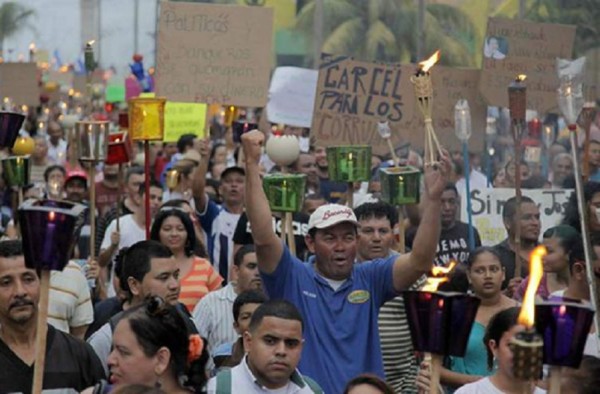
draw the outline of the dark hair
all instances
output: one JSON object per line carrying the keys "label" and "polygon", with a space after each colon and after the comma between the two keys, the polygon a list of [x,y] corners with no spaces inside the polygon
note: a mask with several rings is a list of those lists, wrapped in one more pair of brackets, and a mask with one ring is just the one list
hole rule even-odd
{"label": "dark hair", "polygon": [[227,148],[226,147],[226,145],[222,143],[216,143],[212,146],[209,158],[209,163],[213,163],[214,165],[214,157],[218,148],[223,147]]}
{"label": "dark hair", "polygon": [[487,362],[489,371],[493,369],[494,361],[494,356],[489,346],[489,341],[494,340],[498,345],[504,333],[508,331],[517,324],[517,320],[519,313],[519,307],[512,307],[499,312],[492,317],[489,322],[483,339],[483,343],[487,351]]}
{"label": "dark hair", "polygon": [[244,245],[235,253],[233,262],[235,266],[239,267],[241,264],[246,254],[255,253],[255,248],[254,244],[247,244],[245,245]]}
{"label": "dark hair", "polygon": [[567,368],[565,372],[570,388],[576,390],[572,393],[581,394],[594,394],[598,392],[598,388],[600,385],[600,359],[589,355],[584,355],[581,363],[578,369]]}
{"label": "dark hair", "polygon": [[531,175],[530,177],[522,182],[522,188],[525,189],[537,189],[544,188],[544,187],[548,181],[544,176],[540,175]]}
{"label": "dark hair", "polygon": [[128,285],[128,278],[131,277],[141,282],[145,276],[151,269],[150,263],[152,258],[167,258],[173,255],[171,251],[165,246],[159,242],[151,240],[139,241],[128,248],[123,252],[122,261],[122,270],[120,278],[121,284],[121,288],[129,293],[131,297],[131,292]]}
{"label": "dark hair", "polygon": [[21,256],[23,255],[23,246],[21,240],[6,240],[4,241],[0,241],[0,256],[5,258]]}
{"label": "dark hair", "polygon": [[197,137],[197,135],[193,134],[184,134],[179,137],[179,138],[177,142],[177,148],[179,153],[184,153],[188,147],[193,147],[194,143],[194,141]]}
{"label": "dark hair", "polygon": [[[579,212],[577,200],[577,193],[573,192],[570,197],[565,209],[564,220],[563,218],[562,224],[566,224],[571,226],[579,232],[581,232],[580,212]],[[600,183],[594,182],[587,182],[584,186],[584,199],[586,203],[589,203],[595,194],[600,193]]]}
{"label": "dark hair", "polygon": [[129,167],[126,173],[125,179],[125,183],[127,183],[132,175],[145,175],[144,168],[140,166],[131,166],[133,167]]}
{"label": "dark hair", "polygon": [[65,178],[66,176],[66,171],[64,167],[60,165],[51,165],[46,168],[44,172],[44,181],[47,182],[48,182],[48,180],[50,173],[56,170],[59,170]]}
{"label": "dark hair", "polygon": [[348,382],[344,390],[343,394],[349,394],[350,390],[358,386],[363,384],[368,385],[380,391],[384,394],[394,394],[394,389],[387,383],[379,377],[373,374],[362,374],[355,377]]}
{"label": "dark hair", "polygon": [[[183,208],[184,205],[190,206],[194,212],[192,214],[197,216],[197,214],[191,206],[190,202],[183,199],[172,199],[174,200],[169,200],[161,204],[161,210],[165,208]],[[208,253],[203,239],[199,239],[195,237],[195,229],[194,231],[194,235],[196,243],[194,250],[194,254],[200,257],[205,258],[209,258]]]}
{"label": "dark hair", "polygon": [[[151,176],[149,182],[149,188],[155,187],[161,189],[162,191],[162,185],[158,182],[155,180],[153,176]],[[141,183],[138,190],[138,194],[141,196],[144,195],[145,191],[145,182]]]}
{"label": "dark hair", "polygon": [[[572,274],[573,265],[578,262],[582,262],[584,265],[587,264],[585,255],[585,251],[583,241],[581,237],[577,237],[574,241],[569,251],[569,270]],[[593,253],[593,247],[592,250]]]}
{"label": "dark hair", "polygon": [[395,207],[388,203],[381,201],[376,202],[369,202],[359,205],[354,211],[358,221],[370,219],[374,218],[377,219],[388,219],[392,228],[397,224],[398,220],[398,214]]}
{"label": "dark hair", "polygon": [[284,300],[271,300],[264,303],[254,312],[249,327],[249,331],[254,332],[262,322],[264,317],[275,317],[288,320],[296,320],[300,322],[303,330],[304,324],[302,316],[294,304]]}
{"label": "dark hair", "polygon": [[448,182],[445,187],[444,190],[445,191],[451,190],[454,191],[457,196],[459,196],[459,193],[457,188],[454,182]]}
{"label": "dark hair", "polygon": [[240,312],[241,307],[247,304],[264,304],[268,299],[263,292],[258,291],[254,290],[246,290],[238,295],[234,301],[233,306],[233,312],[234,322],[237,322]]}
{"label": "dark hair", "polygon": [[207,381],[204,369],[209,358],[205,340],[201,356],[190,364],[188,364],[188,358],[190,338],[190,332],[182,314],[175,307],[165,302],[159,297],[150,297],[146,302],[125,311],[118,324],[127,321],[139,344],[148,358],[155,355],[162,346],[169,349],[171,356],[170,365],[176,381],[187,378],[186,382],[188,387],[194,388],[197,393]]}
{"label": "dark hair", "polygon": [[577,230],[572,227],[568,225],[560,225],[550,228],[543,233],[543,239],[557,238],[560,246],[569,255],[573,249],[576,245],[578,241],[581,242],[581,237]]}
{"label": "dark hair", "polygon": [[468,258],[466,262],[467,267],[470,269],[476,261],[479,256],[485,253],[492,254],[498,260],[499,264],[503,266],[501,261],[502,261],[500,256],[498,252],[492,247],[486,246],[480,246],[471,251]]}
{"label": "dark hair", "polygon": [[193,224],[188,214],[179,208],[168,208],[161,208],[154,220],[151,228],[150,239],[160,242],[160,228],[165,220],[170,217],[176,217],[180,219],[186,231],[187,235],[186,241],[184,247],[185,256],[191,256],[195,253],[197,245],[196,237]]}
{"label": "dark hair", "polygon": [[[504,204],[502,214],[503,219],[507,220],[512,220],[516,214],[517,206],[517,200],[516,196],[508,199]],[[521,205],[527,203],[536,203],[532,199],[526,196],[521,196]]]}

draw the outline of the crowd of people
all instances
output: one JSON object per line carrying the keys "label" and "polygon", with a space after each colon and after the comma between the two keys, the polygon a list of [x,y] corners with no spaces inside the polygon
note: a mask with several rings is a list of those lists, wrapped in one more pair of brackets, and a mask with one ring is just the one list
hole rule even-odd
{"label": "crowd of people", "polygon": [[[401,160],[423,171],[420,203],[397,208],[381,200],[378,170],[390,165],[390,157],[373,156],[371,181],[354,184],[353,207],[346,203],[348,185],[330,179],[325,147],[307,145],[289,171],[307,176],[303,209],[292,216],[294,251],[282,239],[282,214],[272,211],[263,188],[263,175],[280,170],[262,149],[271,131],[250,131],[234,142],[231,128],[214,123],[207,138],[186,133],[175,143],[156,143],[151,150],[151,172],[145,173],[138,147],[126,166],[98,164],[94,180],[79,162],[70,132],[62,127],[59,113],[51,109],[46,129],[39,129],[32,111],[22,131],[34,137],[35,149],[31,156],[31,184],[24,189],[25,197],[64,200],[89,206],[90,184],[95,182],[95,212],[88,212],[71,260],[63,271],[51,273],[44,389],[96,393],[417,393],[430,391],[430,365],[413,348],[402,290],[421,290],[432,267],[458,263],[441,289],[474,294],[480,302],[463,357],[446,357],[440,375],[443,390],[460,393],[545,393],[548,379],[526,384],[513,378],[510,339],[523,328],[515,320],[528,280],[527,262],[534,247],[541,243],[547,248],[539,299],[591,301],[585,266],[590,263],[600,277],[600,173],[600,139],[590,141],[585,196],[594,261],[584,259],[579,213],[574,194],[566,207],[564,218],[542,233],[540,206],[528,197],[508,199],[501,209],[507,237],[496,245],[484,246],[475,228],[474,248],[469,247],[469,225],[458,220],[461,196],[465,194],[465,175],[479,188],[515,187],[515,160],[508,155],[494,165],[496,175],[488,179],[482,172],[478,154],[473,154],[469,174],[465,174],[462,155],[443,151],[434,163],[424,163],[417,150],[409,150]],[[32,392],[40,280],[36,271],[26,267],[14,211],[15,189],[3,184],[0,259],[0,392]],[[524,188],[571,188],[574,184],[572,160],[565,141],[558,139],[550,151],[547,173],[539,163],[518,163]],[[581,368],[564,371],[563,393],[592,394],[600,382],[600,342],[596,333],[590,331]],[[306,140],[309,130],[286,126],[281,132]],[[523,262],[522,278],[514,274],[518,259]],[[144,202],[149,189],[150,217],[146,217]],[[90,229],[90,215],[95,215],[95,229]],[[92,235],[96,250],[89,250]]]}

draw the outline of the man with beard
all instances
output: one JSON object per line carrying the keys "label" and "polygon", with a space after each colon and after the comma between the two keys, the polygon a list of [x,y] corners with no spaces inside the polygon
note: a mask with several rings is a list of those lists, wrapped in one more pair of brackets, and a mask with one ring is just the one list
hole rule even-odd
{"label": "man with beard", "polygon": [[[40,281],[35,270],[26,268],[20,239],[0,242],[0,366],[0,391],[30,393],[32,386],[35,356],[36,327],[38,316],[38,304],[40,296]],[[79,392],[90,386],[92,386],[105,377],[100,361],[89,345],[48,325],[45,366],[43,381],[43,390],[73,390]]]}
{"label": "man with beard", "polygon": [[104,165],[103,174],[104,176],[102,181],[96,183],[95,187],[96,199],[96,208],[100,217],[104,216],[110,209],[116,206],[120,199],[121,193],[118,176],[119,176],[119,164],[113,164],[111,165]]}
{"label": "man with beard", "polygon": [[[521,201],[521,218],[516,218],[517,204],[516,196],[511,198],[505,202],[502,214],[504,223],[508,237],[503,241],[493,247],[500,257],[502,265],[505,269],[505,274],[506,278],[502,286],[505,291],[507,296],[511,297],[523,278],[528,275],[528,266],[529,256],[538,243],[541,228],[540,213],[538,206],[532,199],[526,196],[522,196]],[[522,268],[521,277],[515,277],[516,251],[516,232],[517,226],[520,226],[520,256],[522,263]]]}
{"label": "man with beard", "polygon": [[192,183],[192,193],[201,224],[207,235],[207,245],[208,253],[213,265],[224,279],[229,281],[229,268],[233,260],[233,238],[237,223],[244,208],[245,182],[245,170],[240,167],[229,167],[222,172],[219,192],[224,203],[218,204],[210,199],[205,191],[206,185],[206,175],[208,171],[210,156],[209,139],[204,139],[199,142],[200,163],[194,173]]}
{"label": "man with beard", "polygon": [[[150,296],[159,296],[167,302],[176,306],[183,315],[188,316],[185,320],[190,329],[196,330],[183,305],[178,303],[180,287],[179,269],[170,249],[155,240],[137,242],[128,249],[123,257],[120,282],[123,290],[127,293],[127,301],[123,306],[124,311],[142,303]],[[122,312],[114,316],[87,340],[100,359],[104,368],[108,373],[107,361],[111,348],[113,330],[124,312]]]}
{"label": "man with beard", "polygon": [[234,328],[234,321],[231,313],[235,299],[238,295],[247,290],[262,291],[262,281],[259,274],[257,260],[254,245],[250,244],[241,247],[235,254],[232,272],[234,280],[221,289],[209,293],[198,302],[192,314],[197,328],[201,336],[207,339],[207,348],[210,354],[216,348],[223,344],[233,342],[238,337]]}

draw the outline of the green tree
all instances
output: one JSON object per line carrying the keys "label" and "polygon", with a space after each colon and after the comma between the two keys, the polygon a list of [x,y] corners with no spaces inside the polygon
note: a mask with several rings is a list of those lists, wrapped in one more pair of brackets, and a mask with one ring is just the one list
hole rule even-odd
{"label": "green tree", "polygon": [[12,36],[26,26],[27,19],[34,15],[34,10],[29,9],[15,2],[8,2],[0,5],[0,54],[2,54],[4,44],[4,40]]}
{"label": "green tree", "polygon": [[[391,62],[407,62],[421,59],[415,59],[417,44],[417,8],[414,0],[324,0],[323,6],[324,24],[322,52],[351,55],[358,59]],[[475,45],[478,33],[469,16],[456,7],[443,4],[429,4],[426,9],[424,53],[428,55],[437,49],[442,49],[441,64],[456,66],[475,66]],[[312,0],[304,6],[298,15],[296,28],[311,40],[313,39],[313,25],[316,1]]]}

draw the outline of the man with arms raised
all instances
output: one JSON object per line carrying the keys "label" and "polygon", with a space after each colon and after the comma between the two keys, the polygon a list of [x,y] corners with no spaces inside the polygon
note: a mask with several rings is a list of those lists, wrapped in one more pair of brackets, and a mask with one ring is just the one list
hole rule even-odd
{"label": "man with arms raised", "polygon": [[428,165],[425,170],[426,191],[423,196],[424,210],[420,229],[416,236],[412,253],[408,255],[390,257],[365,264],[354,265],[357,251],[357,220],[352,210],[344,206],[331,204],[320,207],[311,216],[309,222],[309,234],[306,238],[307,247],[316,257],[304,265],[293,257],[272,230],[269,203],[264,193],[258,167],[264,135],[257,130],[243,135],[242,140],[246,163],[246,204],[248,217],[251,223],[259,266],[266,291],[272,299],[282,298],[296,304],[305,321],[305,341],[300,368],[301,372],[314,378],[324,389],[325,393],[341,393],[345,383],[358,374],[368,372],[384,376],[378,331],[377,315],[381,305],[411,285],[420,277],[431,269],[439,236],[441,208],[440,197],[447,181],[450,165],[446,154],[439,165]]}

